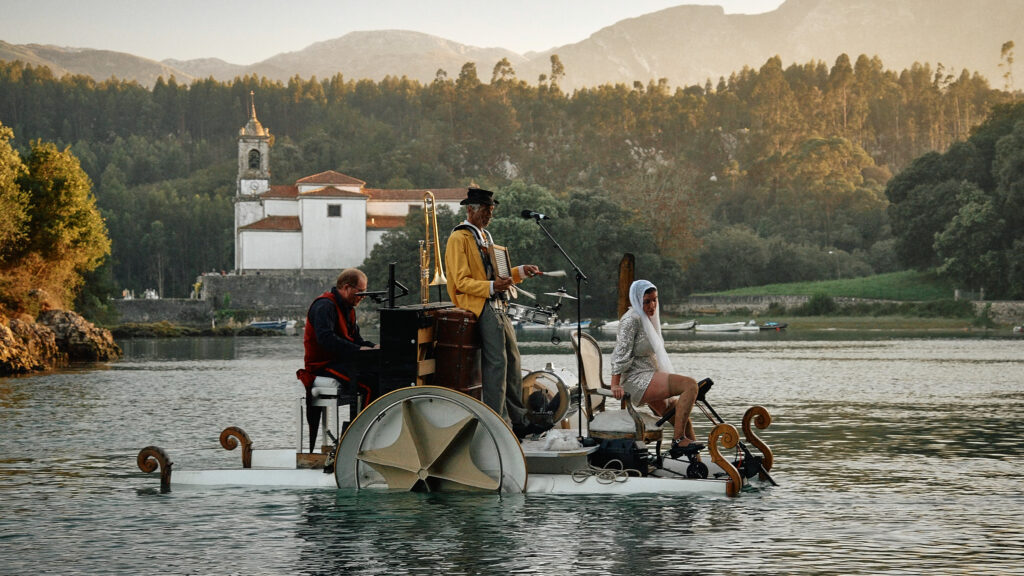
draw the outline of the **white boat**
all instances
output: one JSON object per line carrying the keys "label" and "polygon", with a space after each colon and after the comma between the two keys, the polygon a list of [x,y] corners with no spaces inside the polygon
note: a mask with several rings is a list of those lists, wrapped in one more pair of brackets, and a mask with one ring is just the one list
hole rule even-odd
{"label": "white boat", "polygon": [[708,324],[698,323],[695,328],[696,331],[705,332],[759,332],[760,328],[754,320],[746,322],[738,322],[714,324]]}
{"label": "white boat", "polygon": [[597,328],[602,332],[607,332],[616,333],[618,329],[619,324],[619,320],[611,320],[613,321],[605,322]]}
{"label": "white boat", "polygon": [[694,328],[696,324],[696,320],[691,320],[678,323],[662,323],[662,331],[682,331],[689,330]]}
{"label": "white boat", "polygon": [[[254,450],[252,440],[238,427],[231,426],[221,431],[220,444],[229,451],[241,445],[242,469],[174,470],[174,485],[268,486],[354,490],[453,491],[571,494],[670,493],[738,496],[743,486],[765,481],[774,484],[769,474],[775,457],[751,427],[765,429],[772,421],[765,408],[752,405],[743,416],[742,429],[747,443],[762,453],[756,456],[741,441],[737,428],[704,410],[713,425],[705,443],[710,459],[698,454],[672,459],[662,451],[665,425],[655,415],[637,410],[628,402],[605,401],[612,395],[602,373],[604,364],[599,343],[586,332],[569,332],[580,376],[548,365],[523,377],[523,404],[549,411],[556,424],[541,437],[521,441],[506,422],[493,410],[471,394],[480,395],[479,386],[450,370],[466,356],[446,353],[469,339],[461,329],[438,329],[433,337],[418,323],[430,314],[447,321],[443,306],[429,305],[379,309],[382,324],[394,332],[374,355],[381,377],[379,388],[367,390],[375,399],[363,408],[361,392],[346,392],[335,379],[301,373],[309,390],[294,380],[298,434],[293,448]],[[171,491],[171,458],[161,447],[147,446],[138,453],[137,464],[143,472],[161,471],[161,492]],[[308,423],[304,413],[307,404],[320,409],[321,418]],[[713,383],[705,378],[697,401],[708,408],[706,394]],[[447,354],[428,357],[435,346]],[[407,361],[410,341],[412,346],[414,362]],[[463,321],[449,322],[459,328]]]}
{"label": "white boat", "polygon": [[[690,494],[738,496],[743,486],[772,482],[768,474],[774,460],[771,451],[751,430],[752,425],[763,429],[771,423],[766,409],[752,406],[743,417],[743,430],[747,441],[764,454],[756,457],[739,442],[740,434],[731,424],[718,423],[706,440],[710,458],[671,459],[661,449],[662,432],[653,415],[640,416],[629,404],[625,410],[613,405],[589,418],[580,416],[578,397],[565,384],[572,374],[548,366],[542,371],[531,373],[523,382],[535,390],[555,389],[570,407],[555,412],[561,422],[542,436],[520,441],[504,421],[482,402],[448,387],[412,386],[397,389],[377,399],[348,423],[330,391],[338,388],[329,378],[317,378],[312,395],[325,406],[324,427],[333,420],[326,415],[333,412],[334,429],[344,429],[335,445],[325,447],[318,453],[304,452],[304,391],[299,399],[297,448],[253,450],[253,441],[238,427],[225,428],[220,436],[221,445],[229,451],[241,446],[241,467],[200,470],[173,469],[174,487],[211,486],[404,491],[475,491],[510,493],[575,494]],[[137,464],[145,472],[161,471],[161,492],[169,492],[172,484],[171,459],[165,450],[149,445],[138,453]],[[631,459],[612,454],[630,464],[594,466],[595,456],[610,454],[603,444],[581,442],[582,437],[631,438],[636,432],[644,441],[625,440]],[[596,341],[584,334],[598,355],[584,355],[585,374],[596,368],[591,360],[601,358]],[[607,391],[588,389],[587,396],[607,396]],[[589,399],[587,411],[596,410],[597,400]],[[569,425],[583,423],[583,433]]]}

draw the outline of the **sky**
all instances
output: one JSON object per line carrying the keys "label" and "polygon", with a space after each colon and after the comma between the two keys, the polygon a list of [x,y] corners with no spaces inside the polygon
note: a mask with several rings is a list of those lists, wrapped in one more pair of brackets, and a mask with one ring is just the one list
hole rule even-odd
{"label": "sky", "polygon": [[316,42],[333,39],[354,31],[401,29],[426,33],[471,46],[505,48],[521,54],[578,42],[603,28],[621,20],[684,4],[719,5],[727,14],[772,12],[784,0],[362,0],[163,0],[0,0],[0,40],[13,44],[51,44],[60,46],[111,50],[157,60],[171,59],[184,60],[213,57],[235,64],[253,64],[280,53],[298,51]]}

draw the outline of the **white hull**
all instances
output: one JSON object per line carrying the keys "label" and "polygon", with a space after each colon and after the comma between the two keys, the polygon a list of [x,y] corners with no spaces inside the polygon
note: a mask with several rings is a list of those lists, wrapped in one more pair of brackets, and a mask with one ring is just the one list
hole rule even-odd
{"label": "white hull", "polygon": [[689,330],[694,328],[696,324],[696,320],[690,320],[690,321],[679,323],[662,323],[662,330],[676,331],[676,330],[680,331]]}
{"label": "white hull", "polygon": [[[693,479],[681,478],[670,473],[670,477],[621,477],[617,482],[609,482],[594,476],[585,476],[575,479],[569,474],[539,474],[529,474],[525,489],[525,493],[566,495],[575,494],[630,494],[653,493],[725,495],[726,481],[718,479]],[[339,488],[334,474],[325,474],[321,469],[304,469],[252,468],[245,469],[175,470],[172,479],[174,487],[218,487],[281,488],[335,490]],[[294,465],[295,455],[294,450],[253,451],[253,465],[269,453],[287,454]],[[683,463],[668,462],[670,466],[680,467]],[[718,467],[710,465],[713,476]],[[379,488],[371,487],[363,489],[387,489],[383,486]],[[684,468],[678,472],[685,474]]]}
{"label": "white hull", "polygon": [[697,324],[694,330],[702,332],[759,332],[760,328],[752,321],[750,322],[739,322],[715,324]]}

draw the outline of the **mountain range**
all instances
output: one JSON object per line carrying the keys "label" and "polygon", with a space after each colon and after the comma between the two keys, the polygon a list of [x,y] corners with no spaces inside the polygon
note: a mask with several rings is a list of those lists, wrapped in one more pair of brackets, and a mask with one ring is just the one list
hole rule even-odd
{"label": "mountain range", "polygon": [[756,15],[726,14],[720,6],[683,5],[617,22],[576,43],[522,55],[502,48],[478,48],[417,32],[402,30],[359,31],[250,64],[232,64],[216,58],[156,61],[114,51],[32,44],[16,45],[0,41],[0,59],[49,66],[56,75],[83,74],[99,80],[116,77],[152,86],[158,78],[174,75],[180,84],[208,76],[224,82],[249,73],[285,82],[293,76],[326,78],[339,73],[345,78],[381,80],[386,76],[405,77],[427,83],[433,81],[440,70],[455,79],[466,62],[475,62],[481,81],[489,82],[494,65],[504,57],[512,64],[518,78],[534,84],[541,74],[550,74],[550,55],[558,55],[566,72],[559,85],[566,90],[609,83],[647,82],[664,78],[672,87],[713,82],[747,66],[758,68],[770,57],[780,55],[784,66],[820,59],[830,66],[840,54],[848,54],[852,62],[860,54],[880,57],[886,68],[900,70],[920,61],[956,74],[963,68],[986,76],[994,87],[1003,87],[1006,70],[1001,52],[1004,42],[1024,42],[1024,0],[787,0],[774,11]]}

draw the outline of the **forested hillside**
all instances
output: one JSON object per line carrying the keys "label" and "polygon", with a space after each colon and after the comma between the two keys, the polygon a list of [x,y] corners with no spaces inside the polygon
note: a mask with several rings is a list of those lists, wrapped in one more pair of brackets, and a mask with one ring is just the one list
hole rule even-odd
{"label": "forested hillside", "polygon": [[[165,296],[184,297],[198,272],[230,268],[237,129],[244,124],[249,91],[255,91],[259,120],[275,134],[270,163],[276,185],[325,170],[338,170],[381,188],[429,188],[475,184],[503,189],[513,183],[568,204],[576,197],[592,198],[625,214],[624,228],[646,230],[665,265],[688,271],[681,290],[730,288],[746,285],[888,271],[899,267],[887,215],[886,182],[916,158],[964,140],[995,104],[1010,98],[975,73],[948,71],[921,63],[903,71],[887,70],[878,58],[842,56],[831,65],[818,61],[786,65],[775,57],[757,69],[743,69],[714,83],[670,91],[665,82],[607,85],[565,93],[558,86],[565,73],[556,55],[549,75],[536,85],[521,81],[506,60],[481,73],[468,63],[454,79],[440,73],[429,85],[392,77],[379,82],[295,77],[285,84],[247,76],[227,83],[207,80],[185,85],[161,80],[150,90],[133,83],[73,76],[54,78],[47,69],[0,62],[0,122],[14,130],[13,146],[24,151],[36,138],[70,146],[91,180],[113,242],[109,265],[89,278],[92,291],[156,288]],[[603,234],[603,228],[579,228],[574,234]]]}

